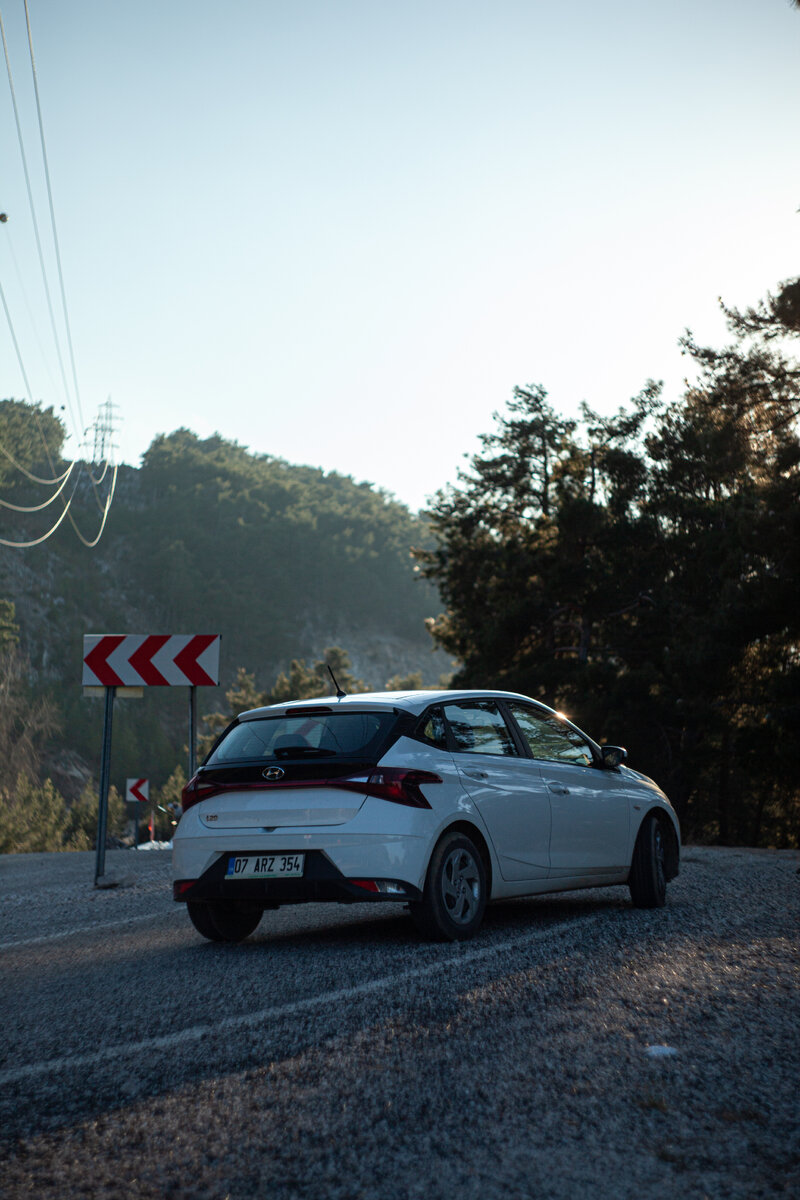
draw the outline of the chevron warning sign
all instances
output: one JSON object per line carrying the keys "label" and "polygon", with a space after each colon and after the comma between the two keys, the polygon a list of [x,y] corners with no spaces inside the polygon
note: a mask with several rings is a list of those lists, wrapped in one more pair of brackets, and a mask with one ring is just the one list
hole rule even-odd
{"label": "chevron warning sign", "polygon": [[152,686],[216,686],[219,681],[220,634],[173,635],[91,634],[84,636],[82,682],[84,686],[127,687]]}
{"label": "chevron warning sign", "polygon": [[125,800],[129,803],[141,803],[145,804],[149,802],[149,780],[143,776],[136,778],[127,778]]}

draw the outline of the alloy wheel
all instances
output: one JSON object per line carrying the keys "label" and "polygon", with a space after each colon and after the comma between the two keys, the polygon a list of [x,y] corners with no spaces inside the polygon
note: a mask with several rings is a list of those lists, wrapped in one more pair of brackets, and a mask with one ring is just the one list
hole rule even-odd
{"label": "alloy wheel", "polygon": [[474,858],[466,849],[459,847],[451,852],[446,858],[442,866],[441,884],[442,898],[449,917],[456,925],[467,925],[474,918],[480,903],[480,877],[479,870]]}

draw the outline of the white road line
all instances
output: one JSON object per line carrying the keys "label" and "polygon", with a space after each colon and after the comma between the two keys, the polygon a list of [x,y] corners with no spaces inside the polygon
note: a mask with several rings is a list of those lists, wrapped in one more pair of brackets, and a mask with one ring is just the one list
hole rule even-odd
{"label": "white road line", "polygon": [[250,1013],[224,1019],[212,1024],[192,1026],[170,1034],[105,1047],[91,1054],[67,1056],[29,1064],[25,1066],[0,1072],[0,1086],[60,1071],[94,1067],[119,1057],[150,1051],[163,1051],[199,1041],[208,1036],[218,1036],[223,1032],[252,1028],[266,1022],[311,1012],[317,1009],[349,1002],[436,974],[452,967],[460,967],[561,934],[582,933],[586,925],[608,917],[608,913],[602,912],[553,924],[524,935],[485,947],[468,950],[408,971]]}
{"label": "white road line", "polygon": [[0,951],[7,950],[39,944],[72,936],[77,934],[117,928],[125,925],[153,919],[164,914],[164,910],[148,914],[122,918],[116,921],[95,924],[72,928],[51,934],[12,942],[0,943]]}

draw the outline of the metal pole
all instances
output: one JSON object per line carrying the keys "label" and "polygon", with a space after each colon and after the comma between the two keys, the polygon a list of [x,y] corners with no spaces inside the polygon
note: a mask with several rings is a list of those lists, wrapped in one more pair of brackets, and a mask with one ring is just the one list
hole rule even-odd
{"label": "metal pole", "polygon": [[196,686],[190,685],[189,712],[189,780],[194,776],[196,768],[196,738],[197,716],[196,693]]}
{"label": "metal pole", "polygon": [[113,707],[115,692],[115,687],[106,687],[105,694],[103,735],[101,757],[95,875],[95,887],[104,874],[105,862],[105,847],[108,818],[108,803]]}

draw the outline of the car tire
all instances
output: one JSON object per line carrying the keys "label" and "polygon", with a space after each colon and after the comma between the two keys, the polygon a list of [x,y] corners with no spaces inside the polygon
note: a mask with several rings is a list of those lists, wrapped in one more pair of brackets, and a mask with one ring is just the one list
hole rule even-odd
{"label": "car tire", "polygon": [[469,838],[463,834],[455,832],[443,836],[434,850],[429,866],[421,902],[410,905],[411,915],[420,932],[428,939],[436,941],[468,940],[478,932],[484,913],[487,899],[486,871],[480,852]]}
{"label": "car tire", "polygon": [[250,904],[232,901],[203,903],[197,902],[188,902],[187,907],[190,919],[197,930],[207,939],[218,942],[240,942],[250,935],[257,927],[263,914],[261,909]]}
{"label": "car tire", "polygon": [[212,920],[208,904],[188,901],[186,906],[190,920],[197,931],[208,940],[217,941],[224,940]]}
{"label": "car tire", "polygon": [[656,815],[651,814],[646,816],[640,828],[634,849],[629,878],[629,887],[633,904],[640,908],[655,908],[664,906],[666,899],[666,852],[665,837],[661,822]]}

